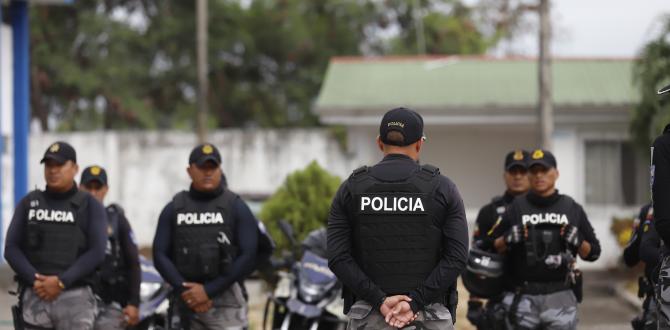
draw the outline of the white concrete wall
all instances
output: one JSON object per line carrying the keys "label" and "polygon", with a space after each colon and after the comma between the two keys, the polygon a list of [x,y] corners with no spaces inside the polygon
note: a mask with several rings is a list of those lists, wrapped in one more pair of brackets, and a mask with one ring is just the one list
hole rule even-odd
{"label": "white concrete wall", "polygon": [[[0,204],[2,207],[0,214],[1,219],[9,219],[12,213],[13,205],[12,197],[13,191],[12,172],[10,167],[11,161],[12,145],[12,140],[8,137],[12,136],[13,127],[12,126],[13,91],[12,78],[13,74],[12,57],[12,38],[10,26],[0,23],[0,134],[4,142],[4,146],[0,146],[2,153],[0,153],[0,163],[2,179],[2,195],[0,199]],[[4,248],[4,234],[10,221],[3,221],[0,229],[2,234],[2,246],[0,246],[0,253]]]}
{"label": "white concrete wall", "polygon": [[[118,202],[124,207],[141,245],[151,245],[159,213],[176,192],[188,188],[189,180],[186,170],[190,151],[196,144],[194,134],[179,132],[142,132],[134,133],[104,132],[79,133],[62,134],[33,134],[30,138],[29,169],[29,189],[44,188],[42,166],[38,163],[46,149],[55,140],[65,140],[76,148],[80,169],[93,164],[100,164],[108,170],[110,189],[107,202]],[[212,133],[209,140],[219,148],[223,159],[222,167],[232,190],[244,195],[269,195],[281,184],[288,173],[304,167],[313,160],[331,172],[345,178],[353,167],[326,129],[306,129],[302,130],[226,130]],[[12,197],[11,185],[4,185],[11,177],[11,166],[5,166],[3,176],[3,196]],[[11,218],[11,207],[8,207],[3,222],[8,224]]]}

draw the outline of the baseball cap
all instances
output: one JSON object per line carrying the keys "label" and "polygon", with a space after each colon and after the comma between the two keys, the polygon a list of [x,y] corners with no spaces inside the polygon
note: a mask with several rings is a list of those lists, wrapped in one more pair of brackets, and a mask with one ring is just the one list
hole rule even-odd
{"label": "baseball cap", "polygon": [[541,149],[536,149],[531,153],[530,158],[528,165],[529,168],[535,165],[541,165],[547,168],[556,168],[557,164],[556,160],[553,154],[549,151]]}
{"label": "baseball cap", "polygon": [[93,181],[97,181],[103,185],[107,185],[107,174],[105,169],[97,165],[93,165],[86,168],[82,173],[80,180],[80,184],[85,185]]}
{"label": "baseball cap", "polygon": [[209,143],[205,143],[197,146],[191,151],[189,158],[189,164],[203,165],[206,161],[212,161],[219,165],[221,164],[221,157],[219,152],[217,148],[213,145]]}
{"label": "baseball cap", "polygon": [[70,160],[76,163],[76,152],[74,148],[69,144],[61,141],[57,141],[49,146],[40,162],[43,163],[50,159],[54,160],[60,164],[62,164],[69,160]]}
{"label": "baseball cap", "polygon": [[[412,110],[404,107],[399,107],[389,111],[383,116],[379,130],[380,139],[384,144],[401,146],[405,146],[413,144],[423,137],[423,119],[419,114]],[[404,143],[400,143],[387,140],[387,134],[391,131],[396,131],[401,133],[404,138]]]}
{"label": "baseball cap", "polygon": [[660,95],[662,95],[670,93],[670,85],[668,85],[658,90],[657,94]]}
{"label": "baseball cap", "polygon": [[528,165],[529,153],[524,150],[518,149],[508,153],[505,158],[505,162],[504,165],[505,171],[508,171],[515,166],[519,166],[527,170]]}

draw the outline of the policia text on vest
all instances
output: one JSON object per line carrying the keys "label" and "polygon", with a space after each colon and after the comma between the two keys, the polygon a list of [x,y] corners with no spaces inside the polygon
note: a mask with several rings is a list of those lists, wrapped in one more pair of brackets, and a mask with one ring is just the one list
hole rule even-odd
{"label": "policia text on vest", "polygon": [[[359,168],[342,184],[332,203],[328,221],[327,232],[329,267],[344,285],[345,306],[344,311],[350,317],[348,329],[396,329],[410,325],[427,329],[453,329],[453,313],[456,301],[455,280],[466,265],[468,236],[463,204],[456,187],[449,179],[441,175],[438,169],[429,165],[420,165],[417,161],[423,142],[423,119],[416,112],[403,108],[390,110],[383,118],[377,143],[384,156],[383,160],[374,166]],[[395,308],[399,313],[391,313]]]}
{"label": "policia text on vest", "polygon": [[75,150],[66,142],[56,142],[48,147],[41,161],[45,167],[44,174],[47,185],[45,189],[32,191],[18,203],[8,230],[4,256],[17,275],[21,286],[18,305],[14,308],[15,328],[34,327],[61,329],[93,329],[97,303],[91,287],[94,282],[94,274],[97,266],[104,260],[106,237],[105,215],[104,207],[88,193],[78,190],[74,180],[78,170]]}

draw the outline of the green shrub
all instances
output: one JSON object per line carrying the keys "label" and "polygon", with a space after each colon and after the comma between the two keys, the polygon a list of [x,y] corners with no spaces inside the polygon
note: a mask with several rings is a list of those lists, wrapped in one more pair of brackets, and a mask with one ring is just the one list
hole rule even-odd
{"label": "green shrub", "polygon": [[284,182],[264,204],[259,215],[277,244],[277,251],[289,248],[289,242],[279,228],[278,220],[283,219],[291,224],[299,243],[311,231],[326,225],[331,203],[341,181],[339,177],[332,175],[322,168],[316,161],[312,161],[305,169],[296,171],[288,175]]}

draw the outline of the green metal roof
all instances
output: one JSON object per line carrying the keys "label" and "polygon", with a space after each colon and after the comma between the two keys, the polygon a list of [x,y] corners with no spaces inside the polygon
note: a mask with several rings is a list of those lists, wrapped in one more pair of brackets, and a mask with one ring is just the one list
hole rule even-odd
{"label": "green metal roof", "polygon": [[[480,57],[412,57],[406,58],[335,58],[331,60],[316,105],[316,111],[343,109],[368,109],[400,105],[422,108],[446,109],[455,108],[518,108],[535,107],[537,103],[537,64],[534,58],[493,59]],[[554,105],[559,106],[577,107],[588,106],[624,106],[632,103],[638,98],[631,82],[633,59],[556,59],[552,61]]]}

